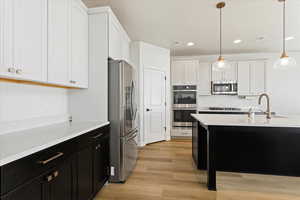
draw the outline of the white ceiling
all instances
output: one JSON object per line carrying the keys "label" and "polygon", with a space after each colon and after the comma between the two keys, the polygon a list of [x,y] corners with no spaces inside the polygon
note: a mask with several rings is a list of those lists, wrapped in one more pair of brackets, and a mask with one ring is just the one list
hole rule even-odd
{"label": "white ceiling", "polygon": [[[128,33],[132,40],[140,40],[164,47],[173,49],[174,42],[178,41],[181,45],[176,48],[176,55],[187,55],[210,54],[218,53],[219,31],[219,13],[215,6],[218,1],[214,0],[84,0],[86,4],[90,7],[109,5],[117,16]],[[275,0],[224,0],[228,4],[224,9],[224,37],[224,53],[230,53],[274,52],[280,52],[282,41],[282,4]],[[287,42],[288,51],[296,51],[300,50],[300,0],[287,0],[287,36],[295,36],[296,39]],[[191,41],[197,44],[193,47],[186,47],[186,43]],[[232,42],[236,39],[241,39],[244,41],[237,45]],[[262,36],[266,39],[262,41],[257,41],[256,38]]]}

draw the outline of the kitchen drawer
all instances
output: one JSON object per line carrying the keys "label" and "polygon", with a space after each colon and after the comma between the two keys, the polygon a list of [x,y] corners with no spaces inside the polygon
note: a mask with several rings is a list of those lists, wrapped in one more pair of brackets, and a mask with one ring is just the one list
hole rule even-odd
{"label": "kitchen drawer", "polygon": [[64,161],[71,155],[76,151],[76,144],[75,140],[69,140],[69,141],[56,145],[47,149],[8,164],[1,167],[1,195],[5,194],[9,192],[17,187],[38,176],[59,165]]}
{"label": "kitchen drawer", "polygon": [[100,138],[109,133],[109,125],[102,127],[92,131],[87,134],[81,135],[83,136],[78,137],[77,142],[78,148],[79,150],[85,148],[87,146],[91,145],[99,138]]}

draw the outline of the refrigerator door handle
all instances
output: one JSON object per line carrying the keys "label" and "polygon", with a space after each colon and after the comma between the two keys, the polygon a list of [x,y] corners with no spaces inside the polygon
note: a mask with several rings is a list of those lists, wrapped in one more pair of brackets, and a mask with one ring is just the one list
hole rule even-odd
{"label": "refrigerator door handle", "polygon": [[136,96],[133,95],[135,91],[135,85],[133,80],[132,79],[131,92],[131,106],[132,120],[135,120],[136,119],[136,115],[137,111],[138,110],[134,109],[134,103],[133,105],[134,97]]}
{"label": "refrigerator door handle", "polygon": [[133,135],[128,138],[127,137],[127,141],[129,141],[135,138],[136,136],[137,138],[137,130]]}

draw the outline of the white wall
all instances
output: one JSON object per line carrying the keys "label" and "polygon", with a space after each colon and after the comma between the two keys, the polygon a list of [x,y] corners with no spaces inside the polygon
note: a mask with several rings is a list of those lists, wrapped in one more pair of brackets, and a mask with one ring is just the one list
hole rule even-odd
{"label": "white wall", "polygon": [[73,121],[95,121],[108,122],[108,14],[104,12],[105,13],[95,13],[89,14],[89,88],[82,90],[72,90],[68,92],[69,96],[69,108],[70,114],[73,118]]}
{"label": "white wall", "polygon": [[68,117],[67,94],[65,89],[45,87],[43,86],[28,85],[22,84],[4,82],[0,82],[0,135],[8,132],[46,125],[67,120]]}
{"label": "white wall", "polygon": [[[266,84],[267,93],[269,93],[271,97],[271,101],[272,111],[282,114],[294,115],[295,114],[300,114],[300,93],[298,92],[300,84],[300,51],[295,53],[289,53],[289,55],[294,57],[297,61],[298,66],[294,69],[282,70],[274,69],[273,67],[275,60],[279,58],[280,54],[263,53],[251,54],[237,54],[223,55],[228,60],[235,61],[239,61],[259,59],[267,59]],[[222,106],[245,107],[252,105],[257,106],[257,98],[250,100],[241,99],[236,96],[231,97],[229,96],[199,96],[198,101],[198,107],[217,106]],[[207,55],[205,56],[181,57],[174,57],[173,59],[177,60],[186,59],[198,59],[202,62],[214,62],[218,55]]]}
{"label": "white wall", "polygon": [[166,49],[143,42],[133,42],[132,47],[131,55],[133,63],[138,70],[139,94],[138,92],[139,100],[138,98],[139,104],[139,118],[140,124],[139,122],[140,132],[139,143],[141,146],[145,145],[144,124],[144,115],[143,117],[144,109],[144,95],[143,91],[144,85],[144,70],[148,68],[153,69],[158,69],[165,72],[167,78],[166,89],[166,99],[167,103],[166,118],[166,124],[167,128],[166,135],[166,140],[170,140],[171,120],[170,116],[171,110],[171,91],[170,62],[170,50]]}

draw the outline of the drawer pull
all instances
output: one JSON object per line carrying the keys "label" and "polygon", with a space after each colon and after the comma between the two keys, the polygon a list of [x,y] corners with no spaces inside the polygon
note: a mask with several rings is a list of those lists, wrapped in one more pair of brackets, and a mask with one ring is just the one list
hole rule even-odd
{"label": "drawer pull", "polygon": [[100,143],[99,145],[97,145],[95,149],[97,150],[101,148],[101,147]]}
{"label": "drawer pull", "polygon": [[46,160],[40,161],[37,162],[40,164],[45,165],[54,160],[64,155],[64,153],[60,152],[58,152],[57,155],[54,156]]}
{"label": "drawer pull", "polygon": [[105,134],[101,133],[93,137],[93,139],[97,139],[104,135]]}
{"label": "drawer pull", "polygon": [[53,176],[51,175],[50,175],[46,177],[46,181],[49,182],[51,182],[53,180]]}
{"label": "drawer pull", "polygon": [[55,178],[58,177],[59,173],[60,172],[56,171],[53,173],[53,175]]}

